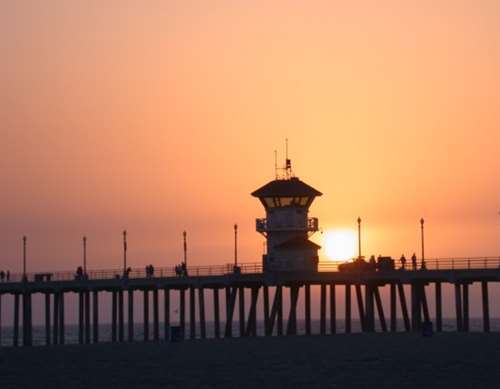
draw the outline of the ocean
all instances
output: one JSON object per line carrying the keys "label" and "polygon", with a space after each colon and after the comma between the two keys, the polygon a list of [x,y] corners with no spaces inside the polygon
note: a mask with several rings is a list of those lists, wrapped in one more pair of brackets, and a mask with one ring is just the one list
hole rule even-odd
{"label": "ocean", "polygon": [[[68,323],[65,327],[65,344],[78,344],[78,325]],[[33,345],[38,346],[42,346],[46,344],[45,339],[45,327],[40,325],[33,326]],[[112,333],[111,324],[104,323],[99,325],[99,342],[112,342]],[[4,327],[1,331],[1,340],[0,344],[7,347],[13,345],[13,327]],[[478,318],[470,318],[470,332],[482,332],[482,319]],[[443,319],[443,332],[450,332],[456,331],[456,319]],[[134,337],[135,341],[142,341],[144,335],[142,322],[134,325]],[[500,318],[492,318],[490,321],[490,330],[493,332],[500,332]],[[214,323],[207,321],[206,328],[207,338],[214,338]],[[313,334],[319,334],[320,330],[320,320],[311,320],[311,329]],[[305,321],[298,318],[297,325],[298,335],[305,334]],[[361,326],[359,320],[352,319],[352,333],[357,333],[361,332]],[[344,320],[337,320],[336,326],[337,334],[344,333]],[[257,332],[258,336],[264,336],[264,321],[258,321],[257,328]],[[239,325],[238,321],[233,321],[233,337],[239,337]],[[398,331],[402,332],[404,329],[404,323],[400,318],[397,323]],[[160,323],[160,339],[164,339],[163,323]],[[152,322],[150,323],[149,332],[150,341],[152,340],[153,330]],[[189,336],[189,321],[186,324],[186,340]],[[326,328],[327,334],[330,334],[330,324],[327,319]],[[126,322],[124,336],[127,340],[128,328]],[[21,345],[22,339],[22,328],[20,328],[19,341]],[[221,334],[223,334],[225,324],[221,321]],[[199,328],[196,328],[196,338],[200,338]],[[376,331],[380,332],[381,330],[377,322],[376,325]],[[286,332],[286,321],[284,321],[284,329]]]}

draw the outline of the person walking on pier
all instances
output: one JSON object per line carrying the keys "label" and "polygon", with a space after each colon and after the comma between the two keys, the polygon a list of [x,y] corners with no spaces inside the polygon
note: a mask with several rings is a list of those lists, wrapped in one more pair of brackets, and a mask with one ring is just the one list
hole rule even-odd
{"label": "person walking on pier", "polygon": [[417,270],[417,258],[415,253],[414,252],[411,258],[412,264],[412,270]]}
{"label": "person walking on pier", "polygon": [[401,265],[401,269],[405,270],[406,260],[405,256],[404,255],[403,253],[400,259]]}
{"label": "person walking on pier", "polygon": [[5,273],[2,269],[2,271],[0,271],[0,281],[3,282],[5,278]]}
{"label": "person walking on pier", "polygon": [[6,281],[9,281],[10,279],[10,273],[9,269],[6,273]]}

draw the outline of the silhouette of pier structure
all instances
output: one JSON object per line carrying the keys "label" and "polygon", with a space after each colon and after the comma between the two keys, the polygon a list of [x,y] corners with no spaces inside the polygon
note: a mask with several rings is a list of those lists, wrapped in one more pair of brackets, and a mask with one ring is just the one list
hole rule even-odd
{"label": "silhouette of pier structure", "polygon": [[[87,271],[85,261],[83,271],[71,272],[27,274],[25,256],[23,275],[12,275],[7,282],[0,282],[0,305],[5,294],[13,294],[13,345],[33,345],[32,304],[34,294],[44,295],[45,344],[65,344],[65,299],[71,293],[77,294],[78,324],[78,341],[86,344],[99,342],[99,307],[101,294],[111,293],[111,340],[115,342],[136,341],[134,295],[141,292],[143,300],[143,341],[170,340],[174,325],[179,338],[213,337],[258,336],[257,321],[264,321],[264,336],[299,335],[297,323],[299,295],[303,299],[304,335],[312,334],[312,287],[319,288],[319,334],[337,333],[337,290],[344,289],[344,332],[352,332],[353,311],[357,310],[362,332],[374,332],[378,326],[382,332],[421,331],[423,323],[433,322],[438,332],[443,330],[443,285],[453,285],[456,325],[457,331],[470,331],[470,311],[469,288],[474,283],[481,284],[483,331],[490,331],[489,283],[500,282],[500,257],[474,258],[425,259],[425,265],[416,271],[397,267],[366,270],[354,267],[348,271],[339,271],[335,263],[319,263],[317,254],[319,246],[309,240],[309,236],[319,230],[317,218],[308,218],[309,206],[320,192],[294,177],[287,158],[284,177],[278,177],[251,194],[262,202],[266,212],[266,219],[256,219],[256,230],[267,238],[267,251],[259,263],[237,263],[236,254],[234,264],[198,267],[187,266],[185,255],[182,271],[173,267],[144,270],[128,269],[126,263],[126,235],[124,231],[124,266],[122,270]],[[206,322],[207,301],[213,313],[213,330],[209,335]],[[380,288],[389,287],[388,312],[384,311]],[[171,317],[171,306],[176,303],[178,311],[178,321]],[[435,299],[435,312],[429,312],[429,298]],[[398,310],[403,320],[403,328],[398,328]],[[160,322],[160,303],[164,314]],[[430,296],[431,285],[434,296]]]}
{"label": "silhouette of pier structure", "polygon": [[[172,326],[170,303],[177,293],[179,336],[191,339],[208,337],[205,315],[208,300],[213,310],[213,337],[257,336],[257,319],[264,321],[264,335],[297,335],[298,297],[302,295],[304,302],[305,334],[312,334],[311,288],[319,285],[319,334],[327,334],[327,320],[332,334],[336,333],[337,291],[343,287],[345,298],[345,333],[351,333],[353,310],[357,310],[363,332],[374,332],[376,318],[381,331],[420,331],[423,321],[433,321],[438,332],[443,329],[443,308],[442,285],[446,283],[454,285],[456,324],[457,331],[469,331],[469,287],[474,283],[480,283],[482,297],[483,331],[490,331],[488,283],[500,281],[499,258],[482,258],[478,259],[429,260],[429,267],[425,270],[412,271],[399,269],[358,273],[337,271],[334,265],[320,264],[317,272],[286,272],[274,273],[264,272],[261,264],[240,264],[241,273],[234,273],[232,265],[194,268],[189,268],[189,276],[177,277],[172,269],[157,269],[157,276],[149,276],[136,270],[129,278],[116,277],[120,271],[90,272],[87,279],[70,279],[71,272],[57,274],[49,281],[34,281],[34,275],[28,275],[26,280],[13,280],[0,284],[0,299],[7,294],[13,294],[13,345],[32,346],[32,296],[37,293],[44,295],[45,344],[65,344],[65,297],[72,293],[77,293],[79,343],[99,343],[99,313],[100,293],[111,292],[111,338],[113,342],[138,341],[134,332],[134,293],[143,294],[143,341],[169,340]],[[385,312],[379,289],[385,286],[390,287],[389,312]],[[160,339],[159,303],[163,304],[163,338]],[[397,328],[397,307],[403,319],[404,328]],[[431,313],[428,306],[428,298],[435,298],[435,312]],[[434,297],[429,297],[430,284],[434,284]],[[289,299],[287,313],[283,308],[286,295]],[[239,322],[239,331],[233,333],[233,325]],[[150,299],[152,299],[152,314],[150,310]],[[258,300],[262,309],[258,313]],[[327,305],[330,315],[327,319]]]}

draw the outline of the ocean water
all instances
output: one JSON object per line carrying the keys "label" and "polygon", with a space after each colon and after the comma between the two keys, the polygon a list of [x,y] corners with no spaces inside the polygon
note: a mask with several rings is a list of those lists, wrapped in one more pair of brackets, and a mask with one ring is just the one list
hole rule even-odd
{"label": "ocean water", "polygon": [[[78,344],[78,325],[68,323],[65,327],[65,344]],[[45,345],[45,326],[33,326],[33,344],[37,346]],[[111,342],[112,338],[112,331],[111,324],[99,324],[99,342]],[[7,347],[13,345],[13,327],[3,327],[1,330],[1,340],[0,345]],[[470,332],[482,332],[482,319],[478,318],[470,318]],[[142,341],[144,337],[144,328],[142,323],[134,324],[134,337],[135,341]],[[456,319],[443,319],[443,331],[448,332],[456,331]],[[490,319],[490,330],[493,332],[500,332],[500,318]],[[206,322],[206,330],[207,338],[214,338],[214,322]],[[320,334],[320,320],[311,320],[311,329],[313,334]],[[357,333],[361,332],[361,326],[359,320],[352,319],[351,333]],[[297,319],[297,330],[299,335],[305,334],[305,321],[301,319]],[[345,330],[344,325],[344,321],[341,319],[336,321],[336,328],[337,334],[342,334]],[[258,321],[257,326],[257,336],[264,336],[264,321]],[[233,337],[239,337],[239,322],[235,319],[232,329]],[[404,323],[400,318],[397,323],[398,331],[404,332]],[[163,323],[160,323],[160,340],[164,339]],[[149,337],[152,341],[153,333],[153,326],[150,322],[149,331]],[[186,339],[189,339],[189,322],[187,322],[185,331]],[[128,332],[128,327],[125,322],[124,335],[126,341]],[[330,334],[330,323],[327,319],[326,326],[327,334]],[[22,342],[22,328],[20,328],[19,339],[20,345]],[[221,322],[221,335],[223,335],[224,329],[224,322]],[[196,338],[200,337],[199,328],[196,328]],[[380,326],[376,322],[376,331],[381,332]],[[286,320],[284,320],[284,331],[286,331]]]}

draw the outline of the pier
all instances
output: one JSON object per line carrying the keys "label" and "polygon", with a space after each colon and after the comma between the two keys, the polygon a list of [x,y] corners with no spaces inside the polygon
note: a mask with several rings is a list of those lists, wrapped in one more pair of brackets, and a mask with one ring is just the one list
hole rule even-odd
{"label": "pier", "polygon": [[[311,321],[318,318],[320,325],[319,334],[326,334],[328,325],[330,334],[335,334],[338,320],[336,316],[337,291],[344,289],[345,303],[344,332],[352,332],[352,312],[358,311],[362,332],[422,331],[422,323],[432,321],[436,332],[443,331],[443,304],[455,305],[456,330],[465,332],[470,330],[470,308],[469,287],[474,284],[480,284],[483,325],[483,331],[490,332],[490,307],[489,284],[500,282],[500,257],[463,259],[426,259],[427,268],[413,271],[401,269],[354,272],[339,271],[334,263],[320,263],[316,272],[264,272],[260,263],[240,264],[236,273],[233,264],[187,268],[187,275],[178,275],[173,268],[157,268],[153,274],[136,269],[124,274],[121,270],[89,271],[83,277],[72,272],[58,272],[42,278],[39,274],[13,275],[8,282],[0,283],[0,304],[5,295],[13,295],[13,346],[29,346],[33,345],[32,303],[34,294],[42,294],[46,344],[65,344],[65,309],[75,309],[78,314],[78,342],[84,344],[99,343],[99,313],[100,295],[105,292],[111,293],[111,338],[112,342],[159,341],[170,341],[172,326],[177,327],[177,336],[181,339],[257,336],[257,321],[264,322],[264,336],[281,336],[300,335],[297,325],[299,295],[303,300],[305,326],[303,334],[313,334]],[[138,293],[143,295],[143,335],[140,340],[134,333],[134,295]],[[319,317],[313,317],[311,310],[311,287],[319,287]],[[454,301],[443,301],[442,288],[447,283],[454,288]],[[206,313],[209,308],[213,311],[213,331],[207,332]],[[65,306],[66,297],[72,293],[77,295],[77,307]],[[391,295],[385,305],[380,296],[380,288],[388,286]],[[178,323],[172,323],[171,308],[178,309],[179,317]],[[398,328],[397,311],[403,319],[403,328]],[[435,312],[429,310],[429,299],[434,299]],[[160,323],[165,326],[160,337]],[[163,318],[159,313],[163,303]]]}
{"label": "pier", "polygon": [[[65,344],[65,309],[78,313],[78,342],[82,344],[99,343],[99,304],[107,303],[100,296],[111,293],[111,303],[104,310],[111,313],[111,342],[164,341],[214,337],[290,336],[313,333],[312,320],[318,320],[320,335],[337,333],[337,314],[338,296],[345,295],[344,332],[353,332],[353,317],[356,313],[363,332],[432,331],[432,327],[438,332],[443,331],[443,306],[455,306],[456,331],[470,331],[470,307],[469,288],[479,283],[481,292],[483,331],[490,332],[490,307],[489,284],[500,282],[500,257],[428,259],[424,255],[424,218],[420,220],[422,252],[419,261],[414,253],[409,267],[402,256],[399,263],[388,257],[371,258],[367,263],[361,253],[361,219],[358,218],[358,257],[351,263],[340,265],[334,262],[320,262],[318,252],[321,247],[309,239],[319,228],[318,218],[308,216],[310,205],[322,193],[295,177],[287,155],[282,178],[276,171],[276,178],[252,193],[263,205],[267,217],[256,219],[256,231],[266,238],[266,251],[259,263],[237,263],[237,225],[234,225],[234,264],[192,267],[187,265],[187,233],[183,232],[184,258],[179,266],[154,269],[151,264],[144,269],[132,269],[127,266],[127,231],[123,231],[123,269],[117,270],[87,271],[86,250],[87,239],[83,237],[83,265],[74,272],[62,272],[30,274],[26,272],[26,248],[27,238],[23,236],[23,274],[9,276],[5,282],[0,282],[0,305],[4,295],[13,295],[13,345],[33,346],[33,295],[43,294],[45,334],[45,344]],[[134,297],[142,294],[142,340],[135,333]],[[313,292],[319,290],[319,312],[316,317],[311,309]],[[453,287],[453,301],[443,301],[443,289],[445,285]],[[64,307],[68,294],[77,294],[76,306]],[[213,313],[213,332],[207,328],[207,312]],[[389,291],[388,302],[382,299],[381,290],[386,287]],[[305,317],[304,329],[298,327],[298,317]],[[259,334],[257,322],[264,322],[264,332]],[[173,309],[179,314],[175,321],[170,315]],[[398,317],[402,317],[403,328],[398,328]],[[434,313],[430,309],[430,299],[434,299]]]}

